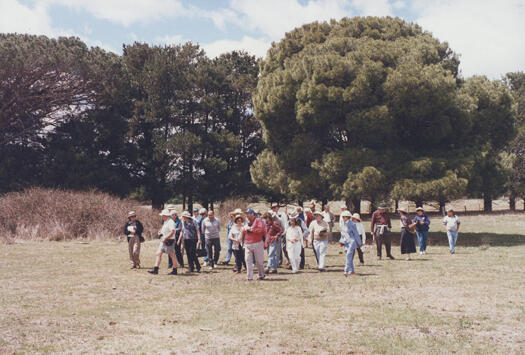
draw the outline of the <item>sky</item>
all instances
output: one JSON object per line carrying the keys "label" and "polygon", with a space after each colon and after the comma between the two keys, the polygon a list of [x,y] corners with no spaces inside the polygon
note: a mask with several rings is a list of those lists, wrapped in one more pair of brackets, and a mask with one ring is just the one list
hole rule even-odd
{"label": "sky", "polygon": [[51,36],[78,36],[89,45],[120,53],[123,44],[130,44],[136,41],[162,45],[177,44],[189,41],[200,44],[209,56],[213,57],[232,50],[245,50],[259,57],[263,57],[273,41],[278,41],[290,30],[305,23],[357,16],[393,16],[417,23],[442,41],[447,41],[453,50],[460,55],[461,64],[460,68],[463,76],[484,75],[494,79],[500,78],[507,72],[525,70],[525,0],[0,0],[0,33],[25,33]]}

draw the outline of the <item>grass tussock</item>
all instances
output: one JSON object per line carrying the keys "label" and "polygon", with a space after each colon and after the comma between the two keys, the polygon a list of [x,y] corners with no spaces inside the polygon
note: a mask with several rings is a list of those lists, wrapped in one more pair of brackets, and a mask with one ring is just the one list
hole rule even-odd
{"label": "grass tussock", "polygon": [[47,240],[56,241],[76,239],[102,240],[116,238],[123,235],[122,228],[130,210],[136,210],[139,219],[144,225],[145,230],[144,237],[149,238],[156,233],[159,223],[158,213],[149,209],[137,207],[141,204],[134,200],[122,199],[97,191],[66,191],[54,189],[32,188],[21,192],[14,192],[0,196],[0,240],[7,243],[17,240]]}

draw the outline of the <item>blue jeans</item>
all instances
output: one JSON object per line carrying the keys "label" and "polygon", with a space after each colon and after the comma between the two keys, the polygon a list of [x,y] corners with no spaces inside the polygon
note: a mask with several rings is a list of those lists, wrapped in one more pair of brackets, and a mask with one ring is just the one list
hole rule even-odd
{"label": "blue jeans", "polygon": [[268,258],[267,269],[277,270],[278,265],[279,261],[279,255],[280,247],[281,243],[278,241],[274,241],[273,243],[268,246]]}
{"label": "blue jeans", "polygon": [[226,256],[224,262],[229,262],[231,260],[232,254],[232,240],[228,238],[227,241],[227,251]]}
{"label": "blue jeans", "polygon": [[344,272],[345,274],[349,274],[354,272],[354,266],[353,261],[355,250],[354,248],[350,247],[347,250],[346,259],[346,263]]}
{"label": "blue jeans", "polygon": [[416,229],[416,235],[417,235],[420,252],[426,251],[429,231],[417,231]]}
{"label": "blue jeans", "polygon": [[451,253],[455,253],[455,247],[458,235],[458,232],[456,231],[447,231],[447,233],[450,249]]}

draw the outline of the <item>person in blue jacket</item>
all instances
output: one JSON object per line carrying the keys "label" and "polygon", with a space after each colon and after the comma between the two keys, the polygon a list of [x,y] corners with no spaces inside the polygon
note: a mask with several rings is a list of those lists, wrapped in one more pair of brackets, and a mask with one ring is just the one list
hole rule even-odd
{"label": "person in blue jacket", "polygon": [[348,211],[344,211],[341,215],[344,221],[343,225],[343,229],[341,231],[341,238],[339,242],[344,245],[347,252],[346,259],[346,263],[344,273],[345,277],[355,274],[353,261],[354,255],[356,249],[362,246],[362,242],[356,227],[355,223],[351,221],[351,213]]}
{"label": "person in blue jacket", "polygon": [[417,235],[420,252],[421,255],[426,254],[427,243],[428,241],[429,229],[430,221],[428,217],[424,212],[424,210],[421,206],[416,209],[417,214],[414,218],[412,222],[416,224],[416,235]]}

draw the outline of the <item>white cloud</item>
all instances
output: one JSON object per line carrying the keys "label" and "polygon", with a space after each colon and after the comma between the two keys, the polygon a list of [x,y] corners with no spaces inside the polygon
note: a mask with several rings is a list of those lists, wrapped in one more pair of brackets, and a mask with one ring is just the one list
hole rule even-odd
{"label": "white cloud", "polygon": [[430,31],[440,40],[448,42],[453,50],[460,54],[462,72],[465,77],[477,74],[484,74],[492,78],[498,78],[508,72],[525,69],[525,47],[523,37],[525,33],[525,0],[502,0],[498,1],[482,0],[449,0],[434,2],[435,1],[420,2],[414,1],[413,6],[415,11],[421,13],[416,21],[426,30]]}
{"label": "white cloud", "polygon": [[230,5],[231,9],[239,14],[236,16],[230,16],[224,21],[229,21],[265,35],[273,40],[277,40],[283,37],[286,32],[288,32],[294,28],[309,22],[329,20],[333,18],[338,19],[351,15],[348,9],[349,1],[345,0],[309,0],[304,6],[296,0],[231,0]]}
{"label": "white cloud", "polygon": [[45,5],[38,4],[33,7],[23,5],[18,0],[0,0],[0,32],[5,33],[22,33],[42,35],[55,36],[65,32],[52,27],[52,22]]}
{"label": "white cloud", "polygon": [[155,43],[158,44],[173,45],[177,45],[183,42],[184,42],[184,40],[183,36],[179,35],[167,35],[163,36],[160,36],[155,38]]}
{"label": "white cloud", "polygon": [[221,54],[235,50],[244,50],[253,55],[255,55],[258,57],[264,57],[271,44],[268,40],[261,38],[259,39],[247,36],[245,36],[240,40],[230,40],[226,39],[222,40],[218,40],[214,42],[202,45],[203,48],[208,56],[212,58],[220,55]]}
{"label": "white cloud", "polygon": [[171,18],[179,16],[186,16],[190,15],[190,11],[184,7],[181,1],[177,0],[44,0],[49,4],[56,4],[65,6],[79,11],[86,10],[97,18],[106,20],[126,26],[136,23],[146,23],[165,18]]}
{"label": "white cloud", "polygon": [[392,6],[388,0],[352,0],[352,6],[358,10],[359,15],[364,16],[392,16]]}

